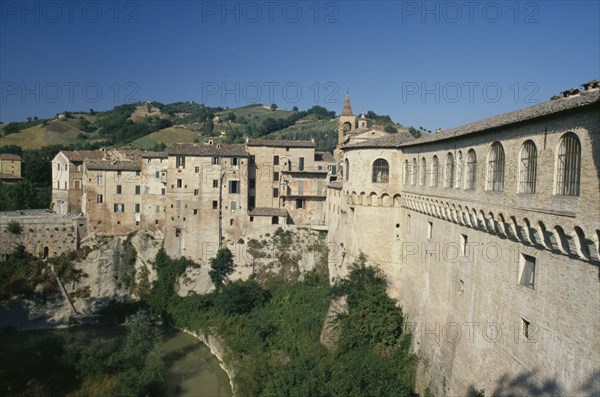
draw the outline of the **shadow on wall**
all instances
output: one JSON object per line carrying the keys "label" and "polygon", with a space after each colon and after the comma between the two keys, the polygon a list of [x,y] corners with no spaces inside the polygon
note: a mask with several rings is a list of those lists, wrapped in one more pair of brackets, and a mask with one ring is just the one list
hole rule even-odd
{"label": "shadow on wall", "polygon": [[[538,377],[538,370],[532,370],[520,374],[512,378],[506,375],[500,378],[497,382],[496,386],[490,395],[488,390],[483,394],[473,386],[469,387],[468,396],[473,397],[486,395],[497,396],[566,396],[565,392],[558,382],[554,379],[548,378],[543,380]],[[581,396],[600,396],[600,369],[591,375],[580,388],[576,395]]]}

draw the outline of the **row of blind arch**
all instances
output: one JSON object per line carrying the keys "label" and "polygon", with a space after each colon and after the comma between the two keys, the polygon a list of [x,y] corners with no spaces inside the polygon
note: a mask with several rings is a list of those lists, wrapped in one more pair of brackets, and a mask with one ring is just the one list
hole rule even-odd
{"label": "row of blind arch", "polygon": [[[576,134],[569,132],[562,136],[558,150],[556,166],[556,185],[555,194],[567,196],[579,196],[579,192],[581,168],[581,144]],[[444,187],[471,190],[476,189],[477,177],[477,155],[474,149],[468,149],[465,163],[462,151],[458,151],[456,161],[452,152],[447,153],[443,179]],[[526,140],[522,145],[519,153],[518,182],[518,193],[531,194],[536,193],[537,167],[537,148],[533,140]],[[485,180],[485,191],[504,191],[505,163],[505,156],[504,149],[501,143],[496,141],[490,147],[487,157]],[[439,187],[439,162],[438,157],[433,155],[431,168],[427,170],[427,160],[422,156],[419,166],[415,157],[411,163],[405,159],[403,180],[404,184],[416,185],[418,180],[420,186],[426,186],[428,174],[430,187]],[[374,161],[372,167],[372,183],[389,183],[390,168],[387,160],[380,158]],[[350,168],[349,159],[345,159],[345,179],[349,180]]]}

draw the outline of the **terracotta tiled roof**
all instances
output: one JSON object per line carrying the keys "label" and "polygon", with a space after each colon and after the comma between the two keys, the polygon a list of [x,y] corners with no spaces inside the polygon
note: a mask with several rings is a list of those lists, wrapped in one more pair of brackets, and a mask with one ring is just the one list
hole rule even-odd
{"label": "terracotta tiled roof", "polygon": [[144,151],[141,153],[141,157],[144,158],[166,158],[168,157],[168,153],[167,152],[151,151]]}
{"label": "terracotta tiled roof", "polygon": [[401,146],[404,144],[414,141],[415,139],[410,133],[402,131],[395,134],[391,134],[377,138],[370,139],[362,142],[344,145],[343,148],[344,150],[357,148],[392,148]]}
{"label": "terracotta tiled roof", "polygon": [[558,113],[564,111],[581,107],[595,103],[600,101],[600,91],[593,91],[589,92],[583,92],[578,95],[550,100],[537,105],[515,111],[502,114],[486,119],[478,121],[454,128],[429,136],[429,139],[421,141],[417,140],[407,143],[405,146],[443,140],[500,127]]}
{"label": "terracotta tiled roof", "polygon": [[315,146],[314,142],[310,141],[290,140],[277,140],[255,139],[249,139],[246,144],[248,146],[257,146],[278,147],[311,148]]}
{"label": "terracotta tiled roof", "polygon": [[454,128],[446,130],[442,132],[431,135],[426,135],[421,138],[412,140],[403,140],[394,134],[389,137],[385,137],[374,139],[370,141],[344,146],[344,149],[348,149],[372,147],[374,148],[381,147],[395,148],[430,143],[485,131],[550,115],[594,104],[600,103],[600,91],[585,91],[576,95],[565,97],[558,97],[537,105],[515,111],[502,114]]}
{"label": "terracotta tiled roof", "polygon": [[287,217],[288,215],[287,211],[286,209],[266,207],[259,207],[253,209],[249,211],[249,215],[252,216],[270,216]]}
{"label": "terracotta tiled roof", "polygon": [[20,161],[21,159],[21,157],[17,155],[13,154],[0,154],[0,160],[15,161]]}
{"label": "terracotta tiled roof", "polygon": [[83,161],[87,159],[93,159],[100,160],[104,157],[104,152],[100,150],[83,150],[79,151],[61,151],[66,156],[69,161]]}
{"label": "terracotta tiled roof", "polygon": [[175,144],[170,147],[167,155],[207,156],[214,156],[237,157],[248,157],[249,155],[246,151],[244,145],[240,144],[222,145],[194,144]]}
{"label": "terracotta tiled roof", "polygon": [[103,160],[86,160],[86,166],[88,170],[107,170],[111,171],[115,170],[130,171],[141,171],[141,166],[139,162],[131,161],[104,160]]}

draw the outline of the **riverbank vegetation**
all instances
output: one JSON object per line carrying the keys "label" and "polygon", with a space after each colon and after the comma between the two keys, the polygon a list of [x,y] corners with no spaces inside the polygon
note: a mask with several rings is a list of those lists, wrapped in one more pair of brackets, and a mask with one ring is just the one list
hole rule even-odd
{"label": "riverbank vegetation", "polygon": [[[278,271],[244,281],[228,281],[227,276],[232,269],[231,253],[225,248],[213,259],[211,270],[220,287],[210,294],[179,297],[176,284],[187,268],[200,266],[185,258],[172,259],[161,249],[156,256],[153,265],[157,273],[157,280],[141,294],[142,301],[130,307],[147,307],[148,314],[139,313],[128,319],[129,331],[125,341],[111,350],[101,345],[78,350],[48,342],[47,348],[35,347],[41,354],[26,353],[33,361],[23,368],[47,368],[48,373],[25,381],[26,373],[0,372],[0,391],[13,391],[0,394],[17,396],[30,394],[82,396],[86,395],[159,396],[164,390],[164,364],[156,350],[158,328],[150,324],[150,318],[161,318],[164,323],[205,335],[217,335],[224,344],[224,361],[235,373],[233,381],[240,396],[414,396],[414,379],[415,357],[409,353],[410,335],[403,333],[403,312],[386,293],[387,282],[377,267],[368,265],[364,256],[351,266],[348,277],[331,287],[328,279],[326,247],[313,271],[300,273],[294,256],[273,257],[279,264]],[[348,302],[346,309],[328,322],[331,343],[326,348],[320,341],[331,300]],[[292,236],[281,232],[274,235],[275,248],[289,247]],[[123,255],[133,258],[133,250],[124,250]],[[30,257],[21,257],[20,261],[37,263]],[[60,270],[66,278],[71,274]]]}
{"label": "riverbank vegetation", "polygon": [[[239,396],[413,396],[415,358],[409,352],[410,336],[403,333],[403,312],[386,293],[386,279],[376,267],[368,266],[364,257],[353,265],[349,276],[330,289],[324,262],[305,276],[302,281],[286,278],[284,269],[260,283],[255,279],[222,284],[219,291],[204,295],[194,295],[183,298],[174,294],[173,281],[185,271],[185,259],[174,260],[159,252],[155,265],[158,272],[158,280],[150,293],[149,300],[152,311],[177,326],[202,334],[217,334],[225,343],[226,363],[236,370],[234,381]],[[347,297],[348,309],[335,321],[340,337],[330,351],[321,344],[320,337],[331,298]]]}
{"label": "riverbank vegetation", "polygon": [[106,339],[87,341],[76,340],[75,334],[61,338],[57,336],[42,338],[29,345],[16,344],[11,346],[0,345],[0,354],[4,362],[11,365],[0,365],[0,396],[57,396],[80,397],[129,396],[164,396],[164,387],[165,365],[158,349],[161,338],[161,329],[151,324],[149,315],[142,310],[130,317],[126,327],[127,331],[124,337],[119,336],[107,343]]}

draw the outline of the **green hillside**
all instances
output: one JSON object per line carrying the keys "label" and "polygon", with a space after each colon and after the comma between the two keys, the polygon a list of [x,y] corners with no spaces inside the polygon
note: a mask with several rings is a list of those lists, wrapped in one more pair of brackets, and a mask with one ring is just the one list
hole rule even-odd
{"label": "green hillside", "polygon": [[[259,104],[230,109],[212,108],[192,102],[179,102],[168,104],[153,102],[119,105],[108,111],[98,112],[91,109],[87,112],[65,112],[51,119],[29,119],[23,122],[0,124],[0,146],[17,146],[25,150],[39,149],[52,145],[77,147],[124,146],[145,149],[161,150],[177,142],[184,143],[214,141],[221,141],[225,143],[242,143],[248,138],[307,140],[314,139],[318,150],[331,151],[337,142],[337,120],[334,112],[320,106],[314,106],[306,111],[279,109]],[[394,133],[399,126],[387,116],[368,111],[369,125]]]}

